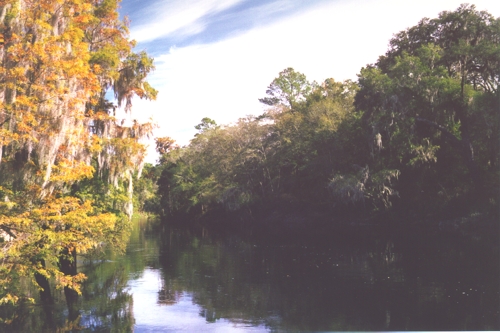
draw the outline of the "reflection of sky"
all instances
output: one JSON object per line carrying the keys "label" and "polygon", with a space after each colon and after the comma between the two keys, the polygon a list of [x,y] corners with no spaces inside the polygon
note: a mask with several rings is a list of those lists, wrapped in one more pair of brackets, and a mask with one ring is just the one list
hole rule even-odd
{"label": "reflection of sky", "polygon": [[129,282],[131,293],[133,296],[133,312],[135,320],[134,332],[139,332],[247,332],[267,332],[268,330],[263,326],[256,327],[246,326],[242,324],[236,324],[224,319],[220,319],[213,323],[207,323],[204,317],[200,316],[201,307],[193,303],[192,296],[190,293],[184,293],[177,302],[171,305],[161,305],[157,303],[158,293],[161,287],[161,279],[160,270],[147,268],[143,272],[140,278]]}
{"label": "reflection of sky", "polygon": [[[289,67],[305,74],[309,80],[323,81],[329,77],[337,80],[356,79],[361,67],[373,62],[386,51],[389,40],[394,33],[416,24],[422,17],[436,17],[442,10],[455,10],[464,0],[430,0],[410,1],[388,0],[160,0],[122,0],[120,13],[131,18],[131,36],[138,41],[137,51],[145,49],[155,58],[156,70],[148,80],[161,92],[156,102],[136,101],[134,110],[142,122],[153,116],[160,127],[156,135],[173,137],[182,145],[187,144],[195,132],[194,126],[204,117],[210,117],[220,124],[226,124],[250,114],[259,115],[264,109],[257,99],[265,95],[266,88],[282,69]],[[495,16],[500,16],[500,1],[474,0],[479,10],[487,10]],[[151,155],[150,163],[156,159]]]}

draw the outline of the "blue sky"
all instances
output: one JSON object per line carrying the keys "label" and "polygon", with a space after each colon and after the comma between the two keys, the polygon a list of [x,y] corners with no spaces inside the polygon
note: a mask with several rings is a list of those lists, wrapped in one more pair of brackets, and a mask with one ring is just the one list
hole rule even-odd
{"label": "blue sky", "polygon": [[[443,10],[454,10],[465,0],[311,0],[307,1],[289,0],[122,0],[120,13],[130,18],[131,37],[137,41],[137,51],[145,49],[155,60],[156,70],[149,78],[150,83],[160,91],[157,101],[150,102],[138,100],[134,102],[133,117],[143,121],[152,117],[159,127],[156,131],[155,136],[170,136],[182,145],[188,144],[196,131],[194,127],[204,117],[210,117],[220,124],[227,124],[249,114],[260,115],[265,108],[257,100],[265,95],[266,88],[282,69],[290,67],[305,74],[309,80],[321,82],[330,77],[339,81],[347,79],[356,80],[356,75],[364,65],[375,62],[378,56],[385,53],[389,40],[393,34],[416,24],[423,17],[435,17]],[[487,10],[495,16],[500,16],[500,0],[477,0],[473,2],[479,10]],[[147,161],[155,163],[156,157],[152,143]]]}

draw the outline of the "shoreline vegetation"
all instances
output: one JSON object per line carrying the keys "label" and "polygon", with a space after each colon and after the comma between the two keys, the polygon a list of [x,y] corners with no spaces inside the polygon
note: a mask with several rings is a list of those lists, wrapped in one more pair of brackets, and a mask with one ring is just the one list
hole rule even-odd
{"label": "shoreline vegetation", "polygon": [[152,216],[158,223],[172,226],[197,230],[204,230],[222,235],[236,235],[241,238],[278,244],[290,243],[299,244],[307,244],[335,242],[356,243],[361,239],[372,240],[381,236],[385,237],[402,236],[409,237],[413,234],[428,235],[433,237],[455,237],[475,241],[486,242],[493,250],[500,251],[499,243],[500,229],[498,212],[474,212],[467,214],[463,214],[452,211],[444,212],[434,215],[422,216],[410,215],[405,212],[384,212],[373,214],[361,211],[339,211],[328,207],[288,201],[284,202],[273,201],[264,205],[260,204],[230,212],[221,209],[208,212],[202,215],[188,214],[179,214],[175,216],[166,217]]}
{"label": "shoreline vegetation", "polygon": [[181,220],[188,224],[193,219],[228,230],[243,228],[269,231],[276,235],[295,230],[300,234],[322,234],[322,230],[372,224],[403,230],[410,223],[448,231],[456,230],[468,233],[477,224],[477,229],[498,236],[500,185],[500,93],[498,88],[500,68],[499,19],[464,3],[455,11],[443,12],[435,19],[424,18],[417,25],[395,34],[389,43],[388,51],[375,62],[361,69],[357,82],[328,79],[321,83],[308,81],[305,75],[292,68],[286,68],[271,82],[260,101],[269,107],[262,115],[243,118],[231,125],[218,125],[214,119],[204,118],[195,128],[199,131],[187,146],[179,147],[170,137],[156,138],[156,147],[161,157],[156,166],[147,165],[151,191],[157,193],[143,207],[156,212],[165,220]]}

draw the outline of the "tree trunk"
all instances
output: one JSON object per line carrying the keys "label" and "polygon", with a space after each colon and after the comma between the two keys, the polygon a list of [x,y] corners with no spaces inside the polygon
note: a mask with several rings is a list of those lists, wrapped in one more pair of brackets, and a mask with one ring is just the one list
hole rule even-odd
{"label": "tree trunk", "polygon": [[[60,271],[66,275],[75,276],[77,273],[77,259],[75,250],[64,249],[61,254],[59,261],[59,267]],[[78,293],[72,289],[64,286],[64,292],[68,308],[68,320],[73,321],[77,319],[79,315],[78,307],[76,307],[78,298]]]}
{"label": "tree trunk", "polygon": [[[51,293],[50,285],[48,280],[46,277],[39,273],[35,273],[35,280],[37,283],[42,289],[40,292],[41,302],[45,305],[52,305],[54,302]],[[45,269],[45,261],[41,259],[41,264]]]}

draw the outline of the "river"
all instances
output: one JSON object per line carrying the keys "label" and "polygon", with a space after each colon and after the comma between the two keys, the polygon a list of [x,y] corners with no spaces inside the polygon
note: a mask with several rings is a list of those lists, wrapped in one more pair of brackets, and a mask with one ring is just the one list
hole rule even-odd
{"label": "river", "polygon": [[268,241],[243,240],[233,235],[212,234],[203,228],[191,229],[175,228],[144,220],[135,220],[125,255],[110,255],[103,261],[82,261],[79,269],[89,275],[73,311],[69,311],[61,292],[56,293],[56,305],[49,307],[34,306],[24,309],[11,326],[3,326],[19,332],[50,331],[56,330],[110,332],[275,332],[425,330],[499,330],[500,293],[498,250],[482,241],[443,234],[406,236],[402,238],[382,237],[363,242],[335,241],[318,244],[272,244]]}

